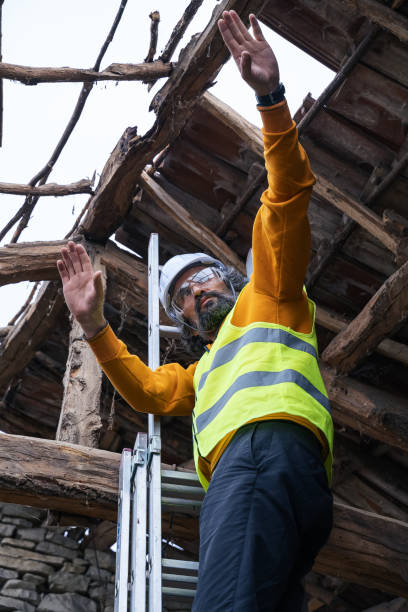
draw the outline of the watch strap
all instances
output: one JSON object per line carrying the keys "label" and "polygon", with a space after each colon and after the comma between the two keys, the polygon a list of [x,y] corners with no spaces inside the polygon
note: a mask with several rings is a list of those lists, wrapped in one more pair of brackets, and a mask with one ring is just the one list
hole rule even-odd
{"label": "watch strap", "polygon": [[273,91],[265,95],[259,96],[255,94],[258,106],[272,106],[284,100],[285,96],[285,88],[283,83],[279,83],[278,87]]}

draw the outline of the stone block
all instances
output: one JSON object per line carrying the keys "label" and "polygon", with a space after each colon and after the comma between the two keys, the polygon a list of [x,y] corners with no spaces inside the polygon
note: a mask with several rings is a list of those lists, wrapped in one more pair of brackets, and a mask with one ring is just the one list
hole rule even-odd
{"label": "stone block", "polygon": [[36,551],[30,551],[22,549],[17,549],[13,547],[5,546],[0,545],[0,555],[5,556],[5,555],[26,560],[36,561],[49,564],[58,567],[62,566],[65,560],[64,558],[50,555],[43,554]]}
{"label": "stone block", "polygon": [[98,550],[91,548],[87,548],[84,553],[84,558],[94,565],[98,566],[103,569],[114,571],[115,569],[115,554],[111,552],[106,552]]}
{"label": "stone block", "polygon": [[5,586],[2,590],[0,596],[8,597],[25,601],[33,605],[37,605],[40,599],[40,596],[35,590],[22,588],[9,588]]}
{"label": "stone block", "polygon": [[14,538],[4,538],[1,542],[2,547],[7,545],[25,549],[30,550],[34,549],[36,545],[35,542],[34,542],[27,540],[20,539]]}
{"label": "stone block", "polygon": [[69,593],[59,594],[50,593],[46,595],[37,608],[37,612],[97,612],[97,604],[90,599],[81,595]]}
{"label": "stone block", "polygon": [[23,581],[29,583],[33,584],[36,587],[44,584],[46,578],[43,576],[38,575],[29,573],[25,573],[22,578]]}
{"label": "stone block", "polygon": [[45,517],[46,511],[34,507],[26,506],[10,503],[5,503],[2,508],[3,516],[9,516],[15,518],[21,518],[27,520],[36,522],[40,520]]}
{"label": "stone block", "polygon": [[16,518],[6,516],[2,518],[2,523],[4,524],[5,523],[12,524],[18,527],[25,528],[31,528],[32,526],[32,522],[24,519]]}
{"label": "stone block", "polygon": [[16,571],[11,570],[2,568],[0,568],[0,586],[6,582],[7,580],[16,579],[18,578],[18,572]]}
{"label": "stone block", "polygon": [[66,562],[63,566],[62,570],[68,572],[75,574],[84,574],[88,566],[88,564],[84,565],[78,565],[70,562]]}
{"label": "stone block", "polygon": [[98,599],[106,603],[114,600],[114,585],[110,583],[104,583],[106,584],[96,586],[89,589],[89,596],[93,599]]}
{"label": "stone block", "polygon": [[23,539],[28,540],[35,542],[40,542],[44,540],[46,535],[46,528],[31,528],[27,529],[18,529],[18,536]]}
{"label": "stone block", "polygon": [[12,537],[14,534],[16,530],[16,526],[9,524],[0,524],[0,537]]}
{"label": "stone block", "polygon": [[49,588],[50,592],[57,593],[76,592],[82,594],[86,594],[90,583],[90,578],[83,575],[73,574],[61,570],[49,577]]}
{"label": "stone block", "polygon": [[35,612],[35,607],[29,603],[25,602],[12,598],[0,596],[0,611],[8,611],[31,612]]}
{"label": "stone block", "polygon": [[0,554],[0,568],[16,570],[20,572],[26,572],[35,574],[39,574],[43,576],[47,576],[55,571],[53,567],[45,563],[29,560],[25,560],[21,558]]}
{"label": "stone block", "polygon": [[110,581],[112,574],[108,571],[97,567],[92,565],[90,565],[86,573],[86,574],[89,578],[93,580],[100,581],[110,582]]}
{"label": "stone block", "polygon": [[57,531],[48,530],[46,536],[46,540],[73,550],[78,550],[79,546],[79,542],[68,536],[66,536],[62,533],[56,532]]}
{"label": "stone block", "polygon": [[77,551],[73,550],[52,542],[47,541],[43,541],[38,544],[36,548],[36,551],[48,554],[53,555],[59,556],[69,560],[73,560],[77,555]]}

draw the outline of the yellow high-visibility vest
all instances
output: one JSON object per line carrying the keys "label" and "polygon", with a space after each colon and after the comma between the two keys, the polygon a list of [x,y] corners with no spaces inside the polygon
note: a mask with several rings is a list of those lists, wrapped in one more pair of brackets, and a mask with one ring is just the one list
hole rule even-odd
{"label": "yellow high-visibility vest", "polygon": [[310,423],[321,431],[327,442],[328,451],[325,460],[325,469],[330,483],[333,455],[333,425],[328,397],[318,366],[318,352],[314,321],[316,305],[309,299],[309,306],[313,319],[313,327],[310,334],[303,334],[281,325],[265,322],[255,322],[242,328],[231,324],[234,308],[227,316],[210,350],[203,355],[197,366],[194,377],[196,400],[193,415],[193,436],[194,458],[198,476],[205,490],[209,483],[199,468],[198,457],[206,457],[227,434],[255,419],[262,419],[269,415],[276,418],[286,418]]}

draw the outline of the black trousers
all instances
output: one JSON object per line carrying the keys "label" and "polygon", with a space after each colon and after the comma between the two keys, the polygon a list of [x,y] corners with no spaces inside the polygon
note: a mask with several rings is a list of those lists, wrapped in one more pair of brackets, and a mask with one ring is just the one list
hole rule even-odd
{"label": "black trousers", "polygon": [[247,425],[239,429],[223,454],[215,470],[203,503],[200,518],[200,560],[197,594],[192,608],[193,612],[255,612],[259,611],[302,612],[305,608],[302,578],[311,568],[318,552],[328,538],[332,524],[332,497],[321,457],[320,446],[314,435],[304,427],[288,421],[264,421]]}

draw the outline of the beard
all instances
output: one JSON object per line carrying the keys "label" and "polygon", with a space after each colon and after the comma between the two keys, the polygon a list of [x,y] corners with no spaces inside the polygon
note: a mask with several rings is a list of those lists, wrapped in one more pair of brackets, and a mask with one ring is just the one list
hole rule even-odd
{"label": "beard", "polygon": [[[196,297],[195,310],[198,317],[199,328],[199,332],[207,333],[217,331],[223,321],[227,315],[232,309],[235,303],[235,298],[231,295],[214,292],[207,292]],[[200,307],[200,302],[204,297],[211,298],[201,309]]]}

